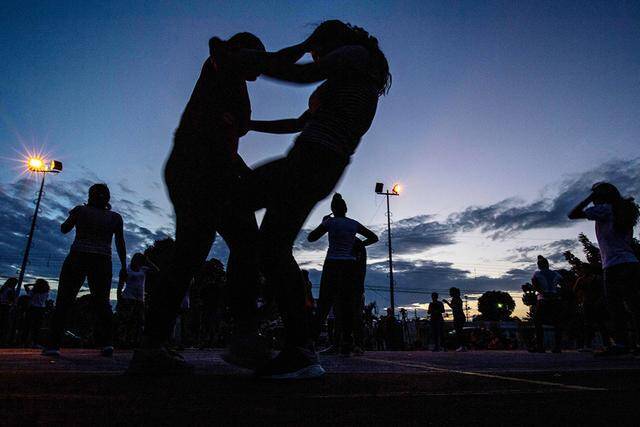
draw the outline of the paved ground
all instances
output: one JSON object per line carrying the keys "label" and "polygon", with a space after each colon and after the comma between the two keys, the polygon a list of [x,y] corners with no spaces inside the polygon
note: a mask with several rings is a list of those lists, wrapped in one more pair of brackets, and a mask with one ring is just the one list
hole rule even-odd
{"label": "paved ground", "polygon": [[359,424],[424,425],[428,424],[477,425],[597,423],[637,425],[640,414],[640,359],[630,357],[611,360],[596,359],[592,355],[571,352],[558,355],[495,351],[459,353],[403,352],[373,352],[359,358],[325,357],[323,363],[329,373],[324,378],[311,381],[287,383],[254,380],[248,371],[233,368],[223,362],[216,351],[188,351],[183,354],[197,366],[195,375],[158,378],[133,378],[122,375],[131,353],[119,353],[111,360],[98,357],[95,351],[69,350],[58,360],[43,358],[37,351],[2,349],[0,353],[0,424],[21,424],[127,424],[160,425],[179,424],[214,425],[241,424],[262,425]]}

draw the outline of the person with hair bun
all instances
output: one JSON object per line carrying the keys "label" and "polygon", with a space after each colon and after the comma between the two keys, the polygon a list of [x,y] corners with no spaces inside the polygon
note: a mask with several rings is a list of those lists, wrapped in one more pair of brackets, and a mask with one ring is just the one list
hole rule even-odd
{"label": "person with hair bun", "polygon": [[[293,244],[306,219],[317,203],[327,197],[338,183],[363,137],[371,126],[376,113],[379,98],[388,92],[391,82],[388,62],[376,39],[363,29],[337,20],[322,22],[304,42],[275,52],[264,52],[248,50],[231,51],[213,40],[211,46],[221,68],[252,71],[286,82],[304,84],[321,83],[309,98],[308,109],[297,118],[269,121],[250,121],[249,128],[254,131],[279,134],[300,133],[286,156],[263,164],[245,177],[235,199],[253,210],[267,208],[260,229],[260,256],[262,271],[275,294],[284,322],[286,334],[286,345],[277,357],[258,371],[257,376],[265,378],[309,378],[324,374],[313,344],[313,329],[307,320],[304,304],[305,299],[300,269],[292,254]],[[296,63],[306,52],[311,54],[314,62]]]}
{"label": "person with hair bun", "polygon": [[640,215],[640,209],[632,197],[625,198],[613,184],[606,182],[598,182],[592,186],[590,195],[578,204],[568,215],[569,219],[587,219],[595,221],[595,231],[599,246],[604,275],[605,299],[614,324],[615,345],[604,351],[602,355],[624,354],[629,352],[628,314],[631,314],[635,329],[637,343],[640,339],[640,262],[633,246],[633,231]]}
{"label": "person with hair bun", "polygon": [[96,320],[94,331],[96,344],[102,347],[101,354],[107,358],[113,355],[112,332],[112,311],[110,303],[110,295],[112,276],[111,244],[115,235],[116,250],[121,264],[120,274],[121,278],[126,276],[126,247],[124,236],[122,216],[111,210],[109,189],[105,183],[93,184],[89,189],[87,204],[77,206],[71,210],[68,217],[61,225],[61,230],[65,235],[75,228],[76,232],[70,251],[63,264],[58,284],[56,306],[52,319],[50,338],[47,349],[46,347],[42,355],[56,357],[60,355],[60,346],[67,317],[82,285],[87,279]]}
{"label": "person with hair bun", "polygon": [[190,371],[192,367],[180,355],[166,349],[181,304],[194,274],[202,268],[218,232],[225,241],[230,250],[227,268],[231,309],[236,329],[233,336],[237,339],[224,359],[243,366],[252,366],[269,357],[264,348],[258,348],[256,302],[259,279],[257,260],[258,227],[252,210],[230,207],[230,195],[236,192],[240,177],[247,174],[250,170],[238,153],[238,141],[249,129],[251,110],[246,81],[255,81],[260,73],[250,70],[230,70],[221,66],[219,57],[210,47],[214,46],[233,52],[243,48],[264,52],[264,46],[257,36],[243,31],[226,40],[215,37],[210,42],[209,56],[204,62],[201,72],[175,132],[173,146],[164,170],[165,183],[175,212],[175,250],[167,268],[163,271],[146,317],[141,348],[135,350],[128,373],[152,374]]}
{"label": "person with hair bun", "polygon": [[347,204],[339,193],[335,193],[331,203],[332,215],[325,216],[321,224],[308,234],[307,241],[312,242],[319,240],[323,235],[328,234],[329,240],[329,245],[323,268],[321,280],[316,323],[316,333],[319,332],[320,326],[325,320],[332,306],[336,315],[337,331],[335,342],[336,348],[344,355],[349,355],[355,350],[359,354],[362,349],[354,349],[354,331],[359,326],[354,324],[358,317],[354,311],[362,308],[362,292],[355,247],[359,235],[364,236],[363,247],[376,243],[378,239],[376,234],[356,221],[346,216],[347,210]]}

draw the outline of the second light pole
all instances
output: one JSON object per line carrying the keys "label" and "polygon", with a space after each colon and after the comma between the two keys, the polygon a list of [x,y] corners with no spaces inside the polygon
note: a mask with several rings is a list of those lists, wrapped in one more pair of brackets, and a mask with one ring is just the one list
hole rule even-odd
{"label": "second light pole", "polygon": [[388,249],[389,273],[390,304],[390,308],[395,318],[395,301],[394,288],[395,286],[393,274],[392,245],[390,211],[390,196],[399,196],[400,187],[399,184],[394,184],[391,190],[384,190],[384,183],[376,183],[375,190],[376,194],[386,196],[387,214]]}

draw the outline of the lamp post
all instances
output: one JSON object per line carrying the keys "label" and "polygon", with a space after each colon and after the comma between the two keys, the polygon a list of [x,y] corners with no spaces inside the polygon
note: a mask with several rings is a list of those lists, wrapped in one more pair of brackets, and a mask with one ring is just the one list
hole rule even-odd
{"label": "lamp post", "polygon": [[393,274],[392,247],[390,212],[390,196],[399,196],[400,187],[397,183],[393,185],[392,189],[385,191],[383,183],[376,183],[375,190],[376,194],[386,196],[387,214],[388,250],[389,272],[390,305],[392,312],[395,318],[395,305],[394,286],[395,286]]}
{"label": "lamp post", "polygon": [[19,296],[24,277],[34,233],[38,214],[43,193],[46,173],[60,173],[62,170],[62,162],[53,160],[49,162],[37,157],[31,157],[27,159],[27,168],[28,170],[37,174],[41,172],[42,176],[38,196],[36,203],[35,211],[33,216],[21,267],[20,270],[16,292],[16,296]]}

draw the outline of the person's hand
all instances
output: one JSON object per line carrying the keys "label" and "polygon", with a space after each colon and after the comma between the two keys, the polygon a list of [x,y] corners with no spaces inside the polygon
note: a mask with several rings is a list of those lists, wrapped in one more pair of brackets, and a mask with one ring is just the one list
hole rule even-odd
{"label": "person's hand", "polygon": [[331,218],[332,218],[332,214],[327,214],[329,215],[325,215],[322,220],[323,222]]}
{"label": "person's hand", "polygon": [[225,42],[218,37],[213,37],[209,40],[209,44],[210,60],[212,61],[213,65],[218,67],[223,66],[229,54],[228,48],[225,46]]}

